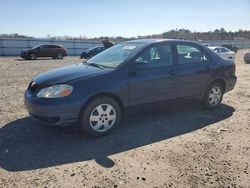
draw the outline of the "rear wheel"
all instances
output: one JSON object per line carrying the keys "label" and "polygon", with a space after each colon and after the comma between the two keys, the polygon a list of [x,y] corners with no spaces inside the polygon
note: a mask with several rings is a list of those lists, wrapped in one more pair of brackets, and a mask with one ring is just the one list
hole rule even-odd
{"label": "rear wheel", "polygon": [[90,101],[86,108],[83,109],[80,114],[79,121],[79,127],[81,131],[82,131],[86,134],[91,136],[96,137],[102,136],[108,134],[119,124],[121,116],[121,111],[120,107],[116,101],[109,97],[103,96]]}
{"label": "rear wheel", "polygon": [[63,53],[62,52],[58,52],[56,56],[56,59],[63,59]]}
{"label": "rear wheel", "polygon": [[215,108],[220,105],[221,102],[223,97],[224,91],[224,90],[221,84],[216,82],[214,83],[212,83],[208,88],[204,96],[204,97],[203,101],[205,106],[209,109],[211,109]]}

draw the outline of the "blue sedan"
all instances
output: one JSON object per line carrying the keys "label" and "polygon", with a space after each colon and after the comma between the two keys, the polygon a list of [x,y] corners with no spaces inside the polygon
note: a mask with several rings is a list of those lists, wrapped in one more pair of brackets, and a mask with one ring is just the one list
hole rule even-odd
{"label": "blue sedan", "polygon": [[96,55],[85,62],[56,69],[43,73],[33,78],[25,93],[25,103],[31,117],[35,119],[49,124],[62,126],[77,122],[80,129],[85,133],[94,137],[105,135],[111,132],[119,123],[122,115],[123,109],[135,106],[160,102],[182,100],[193,98],[203,102],[204,106],[210,109],[216,108],[221,102],[223,94],[233,89],[236,83],[237,78],[235,75],[235,63],[231,60],[225,60],[212,51],[196,42],[180,40],[156,39],[148,39],[146,40],[137,40],[124,42],[116,45]]}

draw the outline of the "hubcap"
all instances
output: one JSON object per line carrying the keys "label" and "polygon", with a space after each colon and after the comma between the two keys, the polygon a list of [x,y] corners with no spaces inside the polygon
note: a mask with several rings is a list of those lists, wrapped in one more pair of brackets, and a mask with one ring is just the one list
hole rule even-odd
{"label": "hubcap", "polygon": [[61,59],[63,57],[62,53],[59,53],[57,56],[58,59]]}
{"label": "hubcap", "polygon": [[31,54],[30,58],[33,60],[35,59],[35,54]]}
{"label": "hubcap", "polygon": [[112,105],[108,104],[102,104],[98,106],[91,112],[89,120],[90,122],[91,127],[96,131],[99,132],[104,132],[108,130],[114,125],[116,118],[116,112]]}
{"label": "hubcap", "polygon": [[214,87],[210,90],[209,94],[208,101],[211,106],[215,106],[218,105],[221,99],[222,93],[221,94],[221,90],[220,88],[216,86],[217,87]]}

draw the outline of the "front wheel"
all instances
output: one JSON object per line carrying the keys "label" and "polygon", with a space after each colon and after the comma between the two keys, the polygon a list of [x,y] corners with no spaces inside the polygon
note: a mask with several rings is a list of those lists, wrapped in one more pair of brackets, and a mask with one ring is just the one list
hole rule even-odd
{"label": "front wheel", "polygon": [[82,131],[86,134],[91,136],[96,137],[102,136],[108,134],[119,124],[121,117],[121,110],[119,105],[116,101],[109,97],[100,97],[93,100],[89,102],[89,104],[81,111],[79,119],[79,127],[81,131]]}
{"label": "front wheel", "polygon": [[29,56],[30,61],[31,60],[35,60],[36,58],[37,57],[35,53],[31,53]]}
{"label": "front wheel", "polygon": [[214,83],[210,85],[207,90],[204,96],[204,97],[203,101],[205,106],[209,109],[212,109],[220,105],[221,102],[223,97],[224,91],[224,90],[221,84],[219,83]]}

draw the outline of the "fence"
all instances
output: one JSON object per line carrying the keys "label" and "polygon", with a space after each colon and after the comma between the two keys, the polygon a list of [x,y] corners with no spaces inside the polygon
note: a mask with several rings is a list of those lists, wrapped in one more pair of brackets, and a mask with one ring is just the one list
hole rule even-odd
{"label": "fence", "polygon": [[[43,39],[1,39],[0,37],[0,56],[16,55],[20,55],[21,50],[34,47],[35,46],[41,44],[54,44],[63,45],[68,51],[68,55],[80,55],[81,52],[91,47],[98,46],[102,46],[102,44],[100,41],[84,40],[65,40]],[[250,48],[250,40],[211,40],[207,41],[202,41],[202,43],[204,43],[208,44],[212,46],[221,46],[225,44],[229,44],[235,46],[240,49],[241,48]]]}
{"label": "fence", "polygon": [[241,40],[214,40],[202,41],[202,42],[210,45],[211,46],[221,46],[227,44],[234,46],[240,49],[245,48],[250,48],[250,40],[245,40],[239,39]]}
{"label": "fence", "polygon": [[34,47],[35,46],[41,44],[52,44],[63,45],[66,49],[67,47],[68,55],[79,55],[82,51],[92,47],[99,46],[103,46],[101,42],[100,41],[96,41],[86,40],[87,41],[81,40],[67,40],[37,39],[0,39],[0,56],[20,55],[21,51],[21,50]]}

